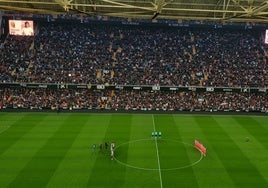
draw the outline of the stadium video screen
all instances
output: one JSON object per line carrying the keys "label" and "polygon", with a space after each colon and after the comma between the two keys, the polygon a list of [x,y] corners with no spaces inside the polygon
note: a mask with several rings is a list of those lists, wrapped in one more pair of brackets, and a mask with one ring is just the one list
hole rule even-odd
{"label": "stadium video screen", "polygon": [[265,44],[268,44],[268,30],[267,28],[265,35]]}
{"label": "stadium video screen", "polygon": [[9,34],[12,35],[30,36],[33,36],[34,34],[34,25],[33,21],[29,20],[9,20]]}

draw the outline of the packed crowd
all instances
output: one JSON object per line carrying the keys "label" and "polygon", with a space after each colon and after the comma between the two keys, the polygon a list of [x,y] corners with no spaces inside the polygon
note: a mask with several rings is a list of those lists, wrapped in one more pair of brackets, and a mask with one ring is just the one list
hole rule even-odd
{"label": "packed crowd", "polygon": [[184,28],[177,29],[173,28],[154,28],[107,25],[69,25],[48,23],[39,25],[39,31],[34,38],[24,38],[16,36],[9,36],[1,50],[0,59],[0,82],[60,83],[86,84],[135,85],[156,85],[154,84],[173,86],[202,86],[235,87],[245,86],[250,87],[268,87],[268,67],[267,63],[268,57],[260,39],[260,32],[250,31],[190,29]]}
{"label": "packed crowd", "polygon": [[137,110],[148,111],[152,110],[167,111],[222,111],[226,110],[231,111],[255,111],[268,112],[268,98],[267,94],[241,93],[228,93],[200,92],[178,92],[174,91],[170,92],[164,91],[133,91],[117,90],[113,91],[103,90],[88,90],[84,89],[78,90],[61,90],[39,89],[20,88],[14,89],[7,88],[2,91],[2,99],[0,103],[1,108],[12,108],[35,109],[50,109],[54,110],[59,109],[73,110],[80,109],[101,109],[124,110]]}
{"label": "packed crowd", "polygon": [[[268,88],[268,56],[261,40],[260,32],[255,31],[215,30],[180,28],[139,27],[108,25],[90,25],[92,26],[79,25],[49,24],[39,25],[39,31],[34,38],[30,37],[9,36],[2,46],[0,57],[0,83],[48,83],[81,84],[138,85],[185,86],[240,87],[253,87]],[[65,89],[1,88],[0,93],[0,108],[51,109],[66,109],[70,110],[83,109],[143,110],[184,111],[220,111],[224,110],[237,111],[257,111],[268,112],[268,98],[267,93],[193,92],[162,91],[90,90],[83,89],[71,90]]]}

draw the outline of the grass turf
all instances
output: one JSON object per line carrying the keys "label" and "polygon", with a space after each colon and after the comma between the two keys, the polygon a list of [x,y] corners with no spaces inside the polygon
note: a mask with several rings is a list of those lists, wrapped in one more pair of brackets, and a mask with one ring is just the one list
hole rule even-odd
{"label": "grass turf", "polygon": [[[117,114],[94,114],[64,113],[60,114],[46,113],[0,113],[0,187],[36,188],[49,187],[88,187],[101,188],[105,187],[114,188],[157,187],[155,188],[196,187],[204,188],[211,187],[268,187],[268,116],[248,116],[182,115]],[[116,142],[115,160],[111,160],[109,150],[104,148],[100,150],[98,146],[106,141]],[[196,138],[207,147],[207,156],[201,159],[200,153],[194,149],[193,143]],[[162,138],[157,140],[151,137],[151,131],[162,131]],[[92,148],[93,143],[97,145],[97,150]]]}

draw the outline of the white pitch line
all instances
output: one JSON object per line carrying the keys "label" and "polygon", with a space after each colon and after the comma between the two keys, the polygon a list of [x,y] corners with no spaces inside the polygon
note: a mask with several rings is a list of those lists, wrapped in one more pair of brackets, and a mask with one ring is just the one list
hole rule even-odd
{"label": "white pitch line", "polygon": [[[196,161],[190,164],[183,166],[176,167],[172,168],[161,168],[161,172],[164,171],[170,171],[183,169],[191,167],[199,163],[203,159],[203,155],[201,151],[200,154],[200,158]],[[157,171],[160,169],[156,168],[152,168],[140,167],[125,163],[116,158],[116,155],[114,159],[118,162],[118,163],[127,167],[128,167],[140,170]],[[131,141],[120,144],[115,147],[115,150],[119,148],[123,145],[130,144],[143,141],[151,141],[151,139],[147,138],[143,139],[131,140]],[[161,139],[164,141],[168,141],[177,142],[194,148],[195,147],[191,144],[187,143],[172,139]]]}
{"label": "white pitch line", "polygon": [[0,129],[0,134],[4,132],[9,128],[11,127],[9,126],[0,126],[0,128],[4,128],[1,130]]}
{"label": "white pitch line", "polygon": [[[157,141],[157,137],[155,137],[155,142],[157,155],[158,163],[158,167],[160,182],[160,187],[163,188],[162,181],[161,169],[159,155],[158,146]],[[153,123],[154,133],[156,131],[155,128],[154,115],[152,115],[152,119]]]}

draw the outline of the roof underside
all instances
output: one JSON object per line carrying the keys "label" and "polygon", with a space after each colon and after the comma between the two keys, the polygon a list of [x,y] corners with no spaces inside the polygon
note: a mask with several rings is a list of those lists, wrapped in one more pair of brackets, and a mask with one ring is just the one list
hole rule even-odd
{"label": "roof underside", "polygon": [[246,22],[264,22],[268,23],[268,1],[262,0],[0,0],[0,10],[15,11],[42,14],[66,14],[83,13],[92,15],[110,16],[128,18],[137,18],[152,19],[152,18],[192,20],[204,20],[223,21]]}

